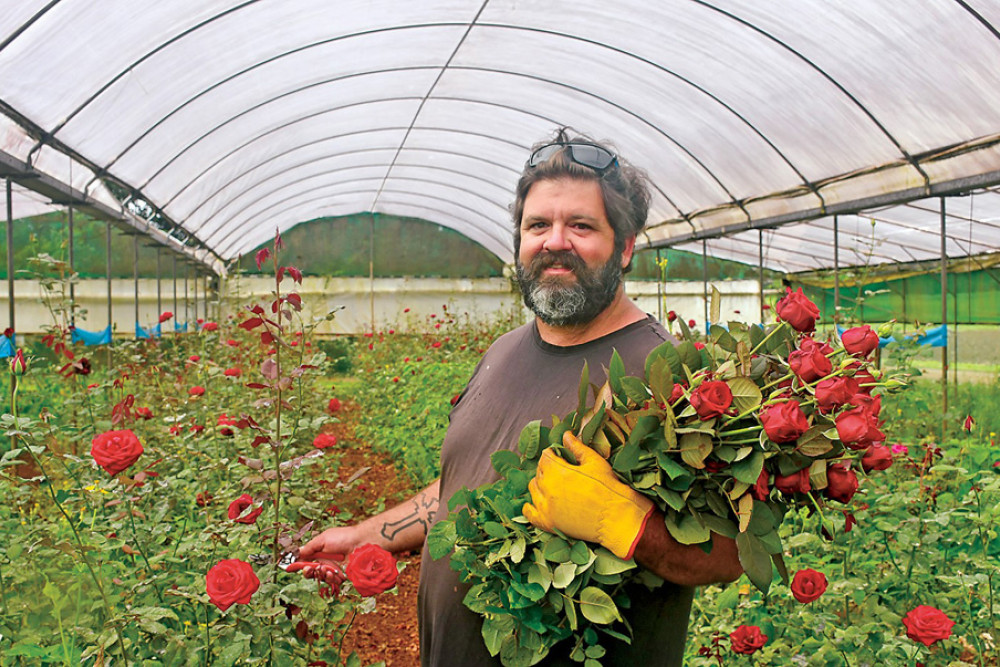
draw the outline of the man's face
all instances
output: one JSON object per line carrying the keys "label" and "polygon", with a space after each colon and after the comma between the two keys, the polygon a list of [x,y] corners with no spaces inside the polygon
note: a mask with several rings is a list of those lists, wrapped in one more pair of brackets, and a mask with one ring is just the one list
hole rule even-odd
{"label": "man's face", "polygon": [[623,268],[631,257],[635,239],[630,239],[622,253],[616,254],[614,248],[614,232],[607,219],[599,184],[592,180],[558,179],[540,181],[532,186],[525,199],[520,229],[520,245],[517,261],[517,275],[526,305],[545,323],[556,327],[590,322],[613,301],[621,282]]}

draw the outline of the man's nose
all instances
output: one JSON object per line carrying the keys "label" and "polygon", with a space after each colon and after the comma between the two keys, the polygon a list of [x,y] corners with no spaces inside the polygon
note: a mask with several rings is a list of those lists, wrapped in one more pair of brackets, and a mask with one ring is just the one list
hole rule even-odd
{"label": "man's nose", "polygon": [[564,226],[560,224],[555,224],[550,227],[549,233],[543,245],[544,249],[551,252],[570,250],[572,247],[566,234],[566,230]]}

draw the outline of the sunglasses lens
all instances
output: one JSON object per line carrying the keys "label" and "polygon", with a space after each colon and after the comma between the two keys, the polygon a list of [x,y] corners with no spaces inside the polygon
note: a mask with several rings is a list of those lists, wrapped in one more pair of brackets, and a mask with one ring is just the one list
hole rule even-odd
{"label": "sunglasses lens", "polygon": [[584,144],[570,144],[571,158],[576,162],[582,165],[590,167],[598,171],[603,171],[612,165],[615,161],[615,156],[599,146]]}
{"label": "sunglasses lens", "polygon": [[616,156],[603,148],[592,144],[576,143],[556,143],[543,146],[532,153],[528,161],[528,166],[534,168],[549,159],[563,148],[569,148],[569,157],[573,162],[590,168],[600,173],[617,164]]}

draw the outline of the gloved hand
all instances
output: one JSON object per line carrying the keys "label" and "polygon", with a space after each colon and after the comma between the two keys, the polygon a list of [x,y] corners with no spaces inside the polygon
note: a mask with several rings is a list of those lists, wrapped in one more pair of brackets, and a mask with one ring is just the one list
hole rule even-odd
{"label": "gloved hand", "polygon": [[563,444],[576,457],[578,464],[574,465],[562,459],[551,448],[544,451],[539,461],[535,478],[528,484],[532,502],[523,506],[522,513],[536,527],[550,532],[555,528],[570,537],[600,544],[622,559],[630,559],[654,509],[652,501],[617,479],[609,463],[595,451],[583,444],[575,435],[568,431],[563,435]]}

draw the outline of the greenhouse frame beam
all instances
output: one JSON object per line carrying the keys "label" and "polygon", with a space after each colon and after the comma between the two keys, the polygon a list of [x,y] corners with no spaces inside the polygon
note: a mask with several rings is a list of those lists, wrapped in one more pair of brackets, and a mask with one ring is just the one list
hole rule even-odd
{"label": "greenhouse frame beam", "polygon": [[[869,209],[892,205],[905,204],[932,196],[942,196],[962,194],[970,190],[1000,185],[1000,170],[936,184],[930,184],[928,190],[917,188],[881,194],[831,205],[823,209],[817,208],[713,227],[650,241],[648,247],[669,247],[683,243],[723,237],[754,229],[771,229],[794,223],[801,223],[838,214],[857,214]],[[682,220],[668,220],[647,227],[653,233],[662,226],[680,224]],[[694,213],[688,216],[693,221],[697,220],[698,214]]]}

